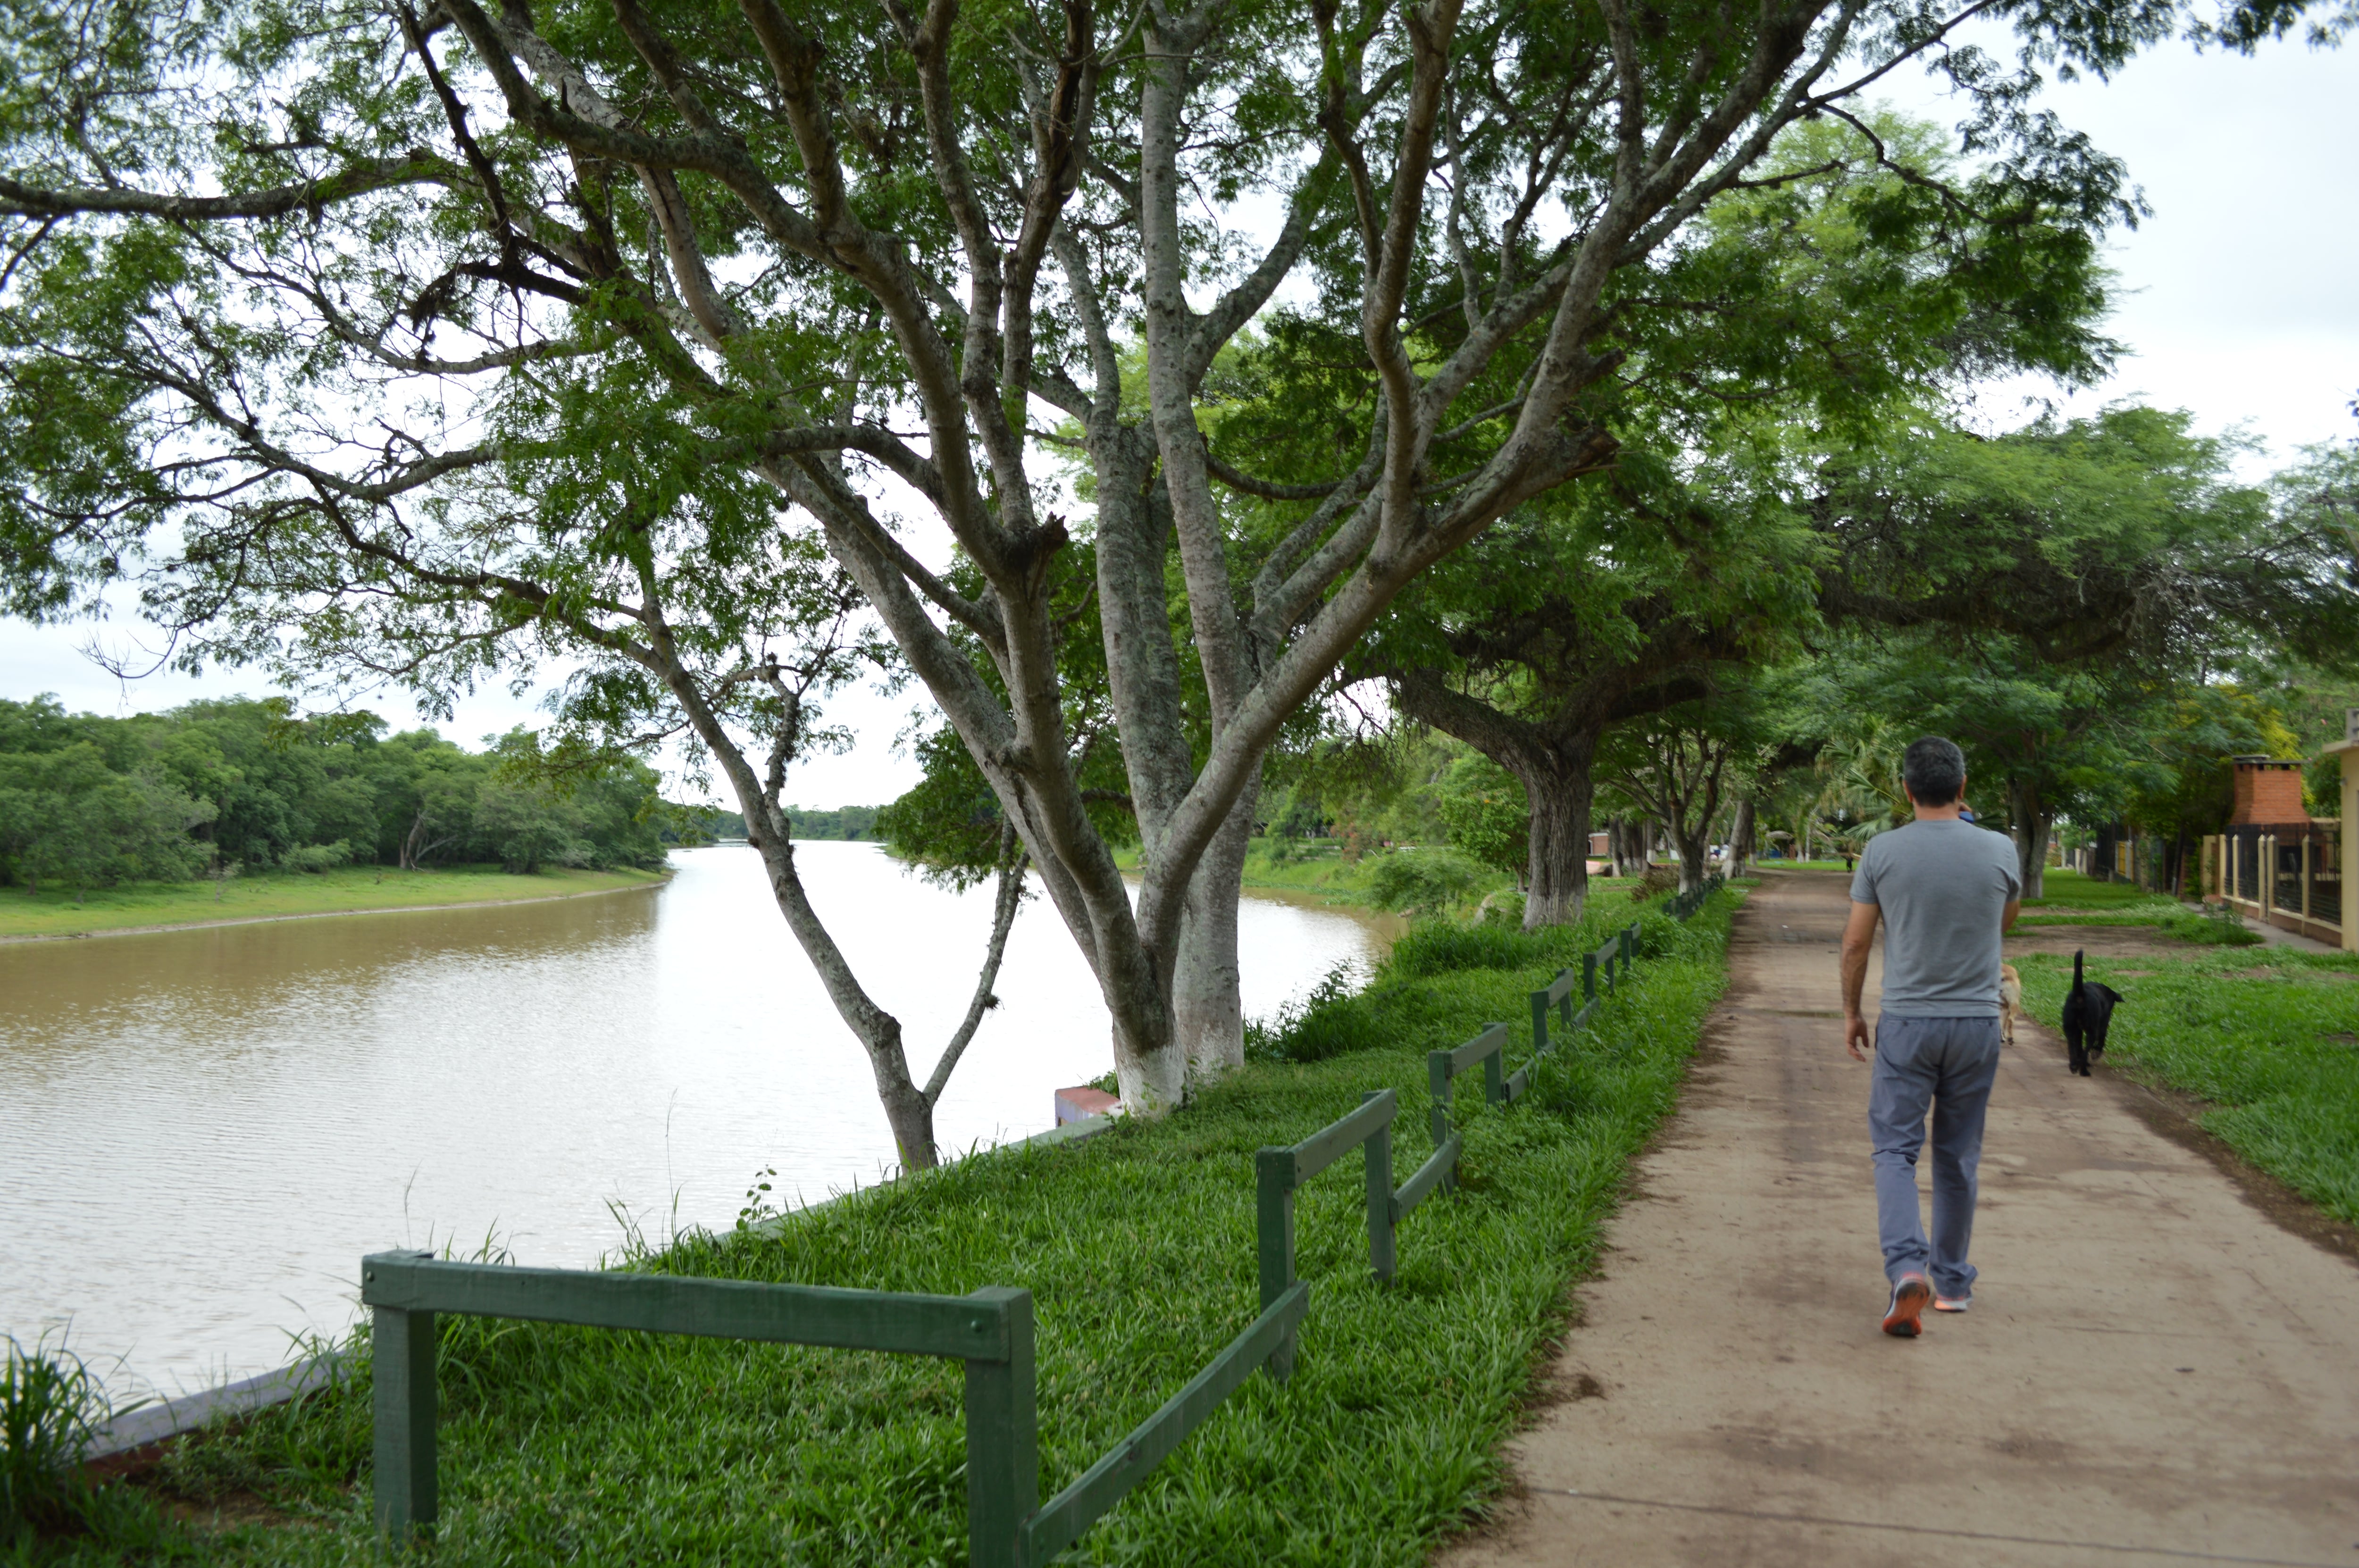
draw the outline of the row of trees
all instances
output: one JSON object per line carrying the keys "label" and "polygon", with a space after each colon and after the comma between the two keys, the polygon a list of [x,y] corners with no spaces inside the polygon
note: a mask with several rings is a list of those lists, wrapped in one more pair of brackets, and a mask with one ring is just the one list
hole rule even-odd
{"label": "row of trees", "polygon": [[[1711,499],[1815,445],[1856,446],[1904,403],[1999,370],[2086,379],[2103,369],[2101,235],[2140,210],[2121,167],[2034,104],[2045,71],[2104,71],[2181,29],[2240,48],[2299,26],[2307,0],[2241,0],[2209,16],[2147,0],[1780,0],[1761,5],[1189,0],[1133,9],[826,0],[650,6],[640,0],[243,0],[203,9],[120,0],[96,26],[35,5],[8,13],[13,91],[0,95],[0,552],[9,610],[65,615],[127,576],[189,660],[255,662],[293,680],[395,677],[439,697],[488,674],[554,661],[569,673],[564,745],[600,754],[683,737],[735,797],[786,923],[867,1054],[905,1161],[931,1163],[933,1094],[912,1079],[897,1021],[848,965],[795,871],[786,775],[830,735],[819,708],[844,680],[883,665],[939,711],[924,834],[1013,902],[1027,865],[1097,978],[1125,1101],[1151,1115],[1240,1059],[1237,879],[1270,756],[1319,729],[1334,681],[1383,680],[1427,723],[1485,728],[1534,796],[1538,918],[1566,918],[1579,894],[1560,874],[1597,729],[1689,699],[1696,661],[1778,656],[1815,582],[1805,535]],[[1622,661],[1527,712],[1459,708],[1511,654],[1556,646]],[[1956,142],[1867,111],[1891,72],[1927,70],[1956,90]],[[1960,41],[1967,23],[2015,32],[2002,53]],[[1125,836],[1145,851],[1135,898],[1114,852]]]}
{"label": "row of trees", "polygon": [[353,861],[400,867],[494,862],[527,874],[548,865],[660,867],[679,813],[658,799],[656,772],[636,758],[599,758],[584,765],[545,755],[531,733],[517,731],[473,754],[425,729],[387,736],[385,723],[367,712],[299,716],[286,699],[201,701],[168,712],[115,719],[68,714],[53,697],[0,702],[0,884],[101,886],[133,879],[176,880],[236,869],[315,871]]}
{"label": "row of trees", "polygon": [[[2262,486],[2235,480],[2239,442],[2194,435],[2185,416],[2125,406],[1988,439],[1940,425],[1880,433],[1875,444],[1768,452],[1766,465],[1682,476],[1666,502],[1631,498],[1619,482],[1591,489],[1583,547],[1614,564],[1607,570],[1532,572],[1519,589],[1412,596],[1371,642],[1368,665],[1402,716],[1449,732],[1474,752],[1439,775],[1415,749],[1376,747],[1374,774],[1395,792],[1423,764],[1445,803],[1473,788],[1527,816],[1520,835],[1472,817],[1445,825],[1451,839],[1484,860],[1519,862],[1533,925],[1579,912],[1593,821],[1659,824],[1692,881],[1713,841],[1748,849],[1767,831],[1848,845],[1909,815],[1897,784],[1899,751],[1918,733],[1947,733],[1967,749],[1978,816],[2016,835],[2027,885],[2036,895],[2057,823],[2140,832],[2168,845],[2161,870],[2227,816],[2230,755],[2307,756],[2339,733],[2359,665],[2358,447],[2320,449]],[[1348,772],[1327,794],[1346,817],[1385,799]],[[1667,569],[1625,568],[1633,535],[1674,557]],[[1674,505],[1686,524],[1683,544],[1646,524]],[[1301,772],[1315,792],[1334,766],[1306,756]],[[1597,597],[1584,609],[1564,595],[1571,580]]]}

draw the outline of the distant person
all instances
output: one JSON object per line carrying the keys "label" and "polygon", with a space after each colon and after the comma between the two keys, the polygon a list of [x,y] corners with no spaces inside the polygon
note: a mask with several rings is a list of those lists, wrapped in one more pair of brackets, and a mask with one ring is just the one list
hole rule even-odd
{"label": "distant person", "polygon": [[[1904,756],[1903,780],[1916,820],[1871,838],[1859,857],[1841,957],[1845,1047],[1856,1061],[1871,1036],[1861,1005],[1871,944],[1880,917],[1886,929],[1880,1011],[1874,1033],[1869,1116],[1881,1245],[1890,1292],[1882,1326],[1888,1335],[1916,1337],[1924,1308],[1961,1314],[1970,1307],[1976,1271],[1969,1261],[1982,1135],[2002,1044],[2001,938],[2018,914],[2021,884],[2012,841],[1962,819],[1965,765],[1961,749],[1945,739],[1928,737],[1911,743]],[[1930,1108],[1932,1119],[1932,1229],[1929,1247],[1915,1178]]]}

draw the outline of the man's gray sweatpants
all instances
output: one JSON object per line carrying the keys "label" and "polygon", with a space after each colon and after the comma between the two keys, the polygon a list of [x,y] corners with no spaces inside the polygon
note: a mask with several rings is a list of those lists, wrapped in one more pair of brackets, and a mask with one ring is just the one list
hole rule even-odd
{"label": "man's gray sweatpants", "polygon": [[[1929,1272],[1938,1293],[1951,1300],[1970,1296],[1976,1271],[1968,1261],[1977,1190],[1977,1173],[1987,1104],[1999,1062],[2002,1022],[1996,1015],[1943,1018],[1880,1015],[1877,1023],[1869,1114],[1881,1243],[1887,1277],[1896,1281],[1907,1271]],[[1930,1106],[1932,1115],[1932,1231],[1930,1249],[1920,1213],[1915,1172]]]}

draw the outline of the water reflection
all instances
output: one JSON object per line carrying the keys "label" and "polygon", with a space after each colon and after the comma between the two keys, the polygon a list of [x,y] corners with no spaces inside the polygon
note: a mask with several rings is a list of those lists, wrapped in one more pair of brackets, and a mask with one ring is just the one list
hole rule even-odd
{"label": "water reflection", "polygon": [[[752,850],[722,848],[675,855],[678,876],[665,888],[537,904],[310,920],[0,948],[0,1327],[24,1340],[66,1317],[84,1355],[124,1357],[130,1376],[170,1390],[264,1368],[284,1360],[288,1330],[337,1330],[349,1321],[352,1270],[363,1250],[496,1238],[524,1261],[578,1266],[615,1246],[625,1221],[658,1236],[675,1224],[728,1224],[754,1170],[775,1166],[780,1193],[812,1197],[876,1176],[892,1154],[865,1062],[782,926]],[[1105,1071],[1107,1023],[1084,965],[1050,909],[1036,900],[1018,923],[997,989],[1003,999],[958,1070],[937,1118],[945,1145],[995,1141],[1049,1125],[1052,1090]],[[956,898],[904,876],[871,845],[809,844],[800,852],[812,896],[874,995],[901,1017],[919,1080],[965,1007],[989,919],[988,892]],[[1241,929],[1247,1011],[1266,1011],[1339,960],[1373,956],[1384,933],[1351,913],[1248,899]]]}

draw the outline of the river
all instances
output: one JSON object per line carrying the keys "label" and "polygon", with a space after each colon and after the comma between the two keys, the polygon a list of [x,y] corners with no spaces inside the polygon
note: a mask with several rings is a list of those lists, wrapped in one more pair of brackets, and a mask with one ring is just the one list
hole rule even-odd
{"label": "river", "polygon": [[[0,947],[0,1329],[26,1343],[58,1330],[118,1391],[179,1391],[284,1364],[297,1333],[336,1334],[353,1320],[357,1258],[390,1247],[503,1248],[522,1263],[582,1267],[619,1248],[629,1226],[655,1241],[689,1226],[727,1227],[760,1170],[788,1206],[879,1178],[894,1156],[865,1060],[786,931],[752,849],[723,847],[674,854],[675,877],[658,889],[506,906],[309,919]],[[951,1082],[936,1120],[946,1151],[1022,1137],[1053,1124],[1052,1092],[1109,1070],[1107,1018],[1078,951],[1045,899],[1033,898],[1017,921],[991,1012]],[[812,842],[798,850],[807,885],[872,995],[899,1017],[921,1083],[970,997],[991,914],[989,889],[955,896],[910,878],[872,844]],[[1371,959],[1387,940],[1385,923],[1355,913],[1248,897],[1241,925],[1247,1014],[1265,1013],[1342,961]]]}

